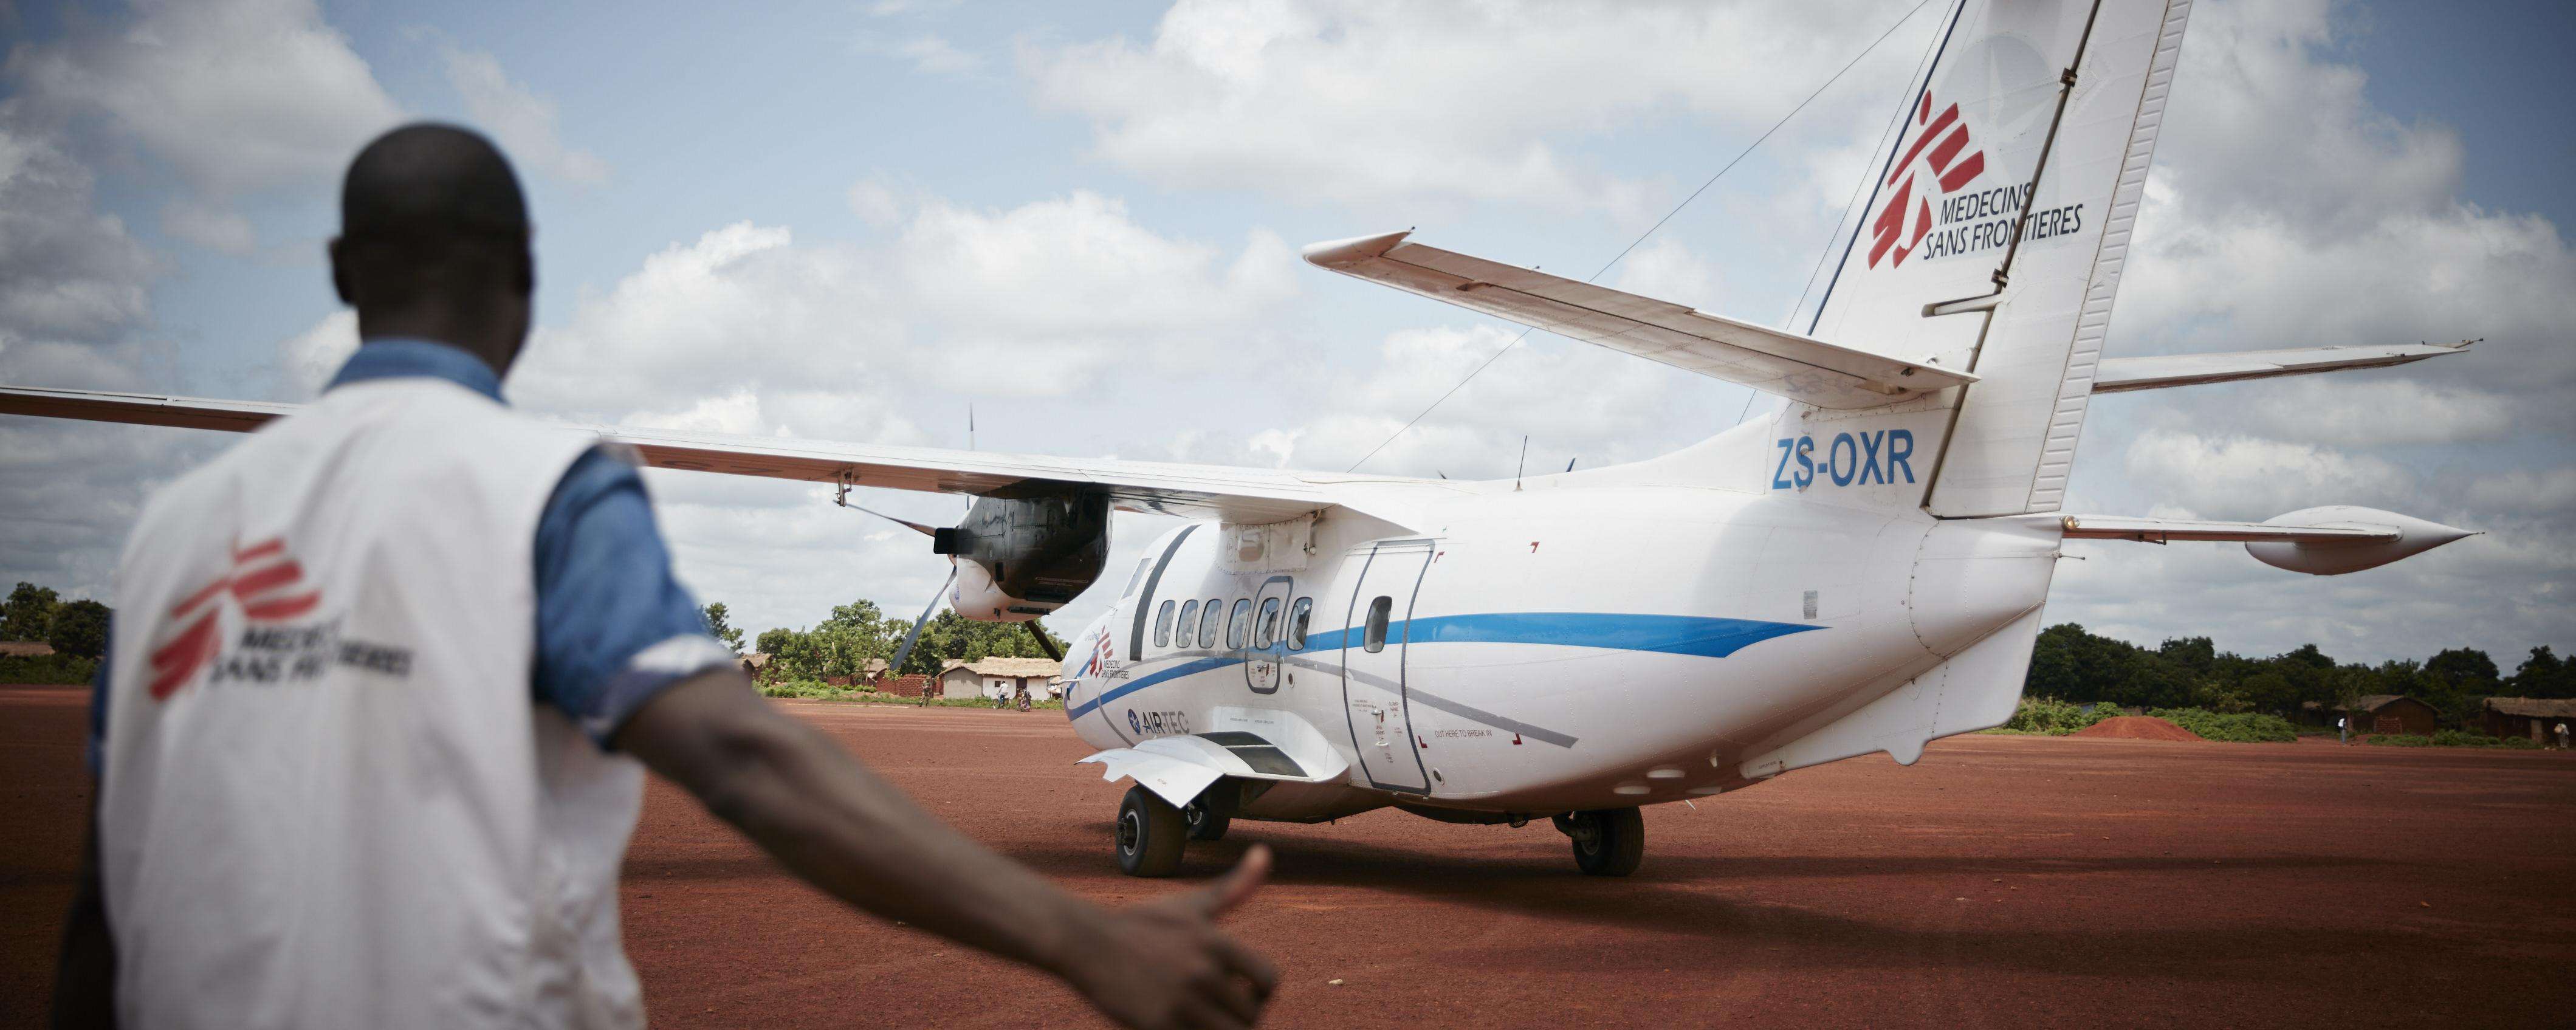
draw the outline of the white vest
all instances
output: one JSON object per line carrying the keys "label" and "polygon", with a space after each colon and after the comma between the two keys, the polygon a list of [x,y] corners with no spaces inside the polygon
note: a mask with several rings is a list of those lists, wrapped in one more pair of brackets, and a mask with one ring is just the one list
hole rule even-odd
{"label": "white vest", "polygon": [[465,388],[427,377],[352,382],[260,432],[151,499],[121,560],[100,807],[101,866],[118,956],[118,1003],[124,1025],[160,1027],[585,1027],[641,1025],[640,990],[621,950],[616,914],[617,869],[640,804],[641,767],[604,753],[558,711],[531,701],[535,624],[532,538],[543,508],[564,472],[595,438],[528,420]]}

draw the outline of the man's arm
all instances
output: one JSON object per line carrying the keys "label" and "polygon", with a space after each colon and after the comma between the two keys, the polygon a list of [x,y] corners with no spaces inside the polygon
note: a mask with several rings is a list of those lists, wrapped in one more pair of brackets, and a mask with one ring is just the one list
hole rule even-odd
{"label": "man's arm", "polygon": [[615,733],[612,743],[685,788],[806,881],[859,908],[918,926],[1063,978],[1120,1023],[1138,1027],[1242,1027],[1255,1022],[1277,977],[1270,964],[1215,928],[1214,919],[1255,889],[1270,864],[1267,849],[1256,847],[1234,871],[1206,889],[1143,905],[1112,911],[1072,897],[1028,869],[967,839],[919,808],[822,733],[779,712],[753,692],[740,671],[727,666],[660,691]]}

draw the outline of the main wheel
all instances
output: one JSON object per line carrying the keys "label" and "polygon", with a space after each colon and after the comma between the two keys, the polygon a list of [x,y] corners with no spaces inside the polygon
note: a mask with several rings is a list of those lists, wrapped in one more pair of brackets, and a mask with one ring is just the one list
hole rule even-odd
{"label": "main wheel", "polygon": [[1127,792],[1121,804],[1116,825],[1115,841],[1120,867],[1128,875],[1142,877],[1166,877],[1178,871],[1189,828],[1181,811],[1143,787],[1135,786]]}
{"label": "main wheel", "polygon": [[1624,877],[1634,872],[1642,862],[1644,834],[1641,812],[1637,807],[1576,812],[1564,827],[1572,840],[1572,848],[1579,868],[1587,875]]}
{"label": "main wheel", "polygon": [[1203,801],[1195,801],[1182,809],[1187,828],[1188,839],[1194,841],[1217,841],[1224,837],[1230,826],[1230,816],[1213,813]]}

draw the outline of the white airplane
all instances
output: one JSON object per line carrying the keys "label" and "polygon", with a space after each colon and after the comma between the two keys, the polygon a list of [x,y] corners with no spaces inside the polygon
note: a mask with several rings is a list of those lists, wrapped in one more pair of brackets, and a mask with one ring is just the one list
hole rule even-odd
{"label": "white airplane", "polygon": [[[1783,410],[1667,456],[1633,464],[1493,483],[1109,461],[602,428],[654,467],[976,495],[963,525],[932,531],[956,571],[946,597],[966,618],[1030,621],[1090,589],[1103,571],[1112,508],[1199,518],[1156,539],[1106,612],[1074,637],[1065,709],[1110,780],[1133,778],[1114,825],[1121,868],[1140,877],[1173,873],[1187,840],[1215,840],[1233,819],[1318,822],[1388,806],[1440,821],[1509,824],[1552,818],[1585,873],[1625,876],[1640,864],[1640,806],[1722,794],[1804,767],[1882,751],[1911,765],[1930,740],[2002,724],[2015,709],[2064,539],[2241,541],[2257,561],[2321,576],[2372,568],[2468,535],[2466,531],[2364,507],[2315,507],[2257,523],[2067,514],[2059,506],[2092,394],[2401,364],[2459,351],[2464,345],[2369,346],[2126,359],[2103,356],[2103,340],[2175,69],[2190,0],[1960,0],[1935,55],[1904,98],[1903,121],[1818,313],[1803,333],[1773,329],[1384,235],[1313,245],[1304,256],[1317,266],[1782,396]],[[292,405],[6,387],[0,412],[230,430],[253,429]]]}

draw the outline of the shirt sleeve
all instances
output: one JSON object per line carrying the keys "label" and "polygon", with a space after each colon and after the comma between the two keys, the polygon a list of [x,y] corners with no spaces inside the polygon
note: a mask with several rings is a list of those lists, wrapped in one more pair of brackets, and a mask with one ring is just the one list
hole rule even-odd
{"label": "shirt sleeve", "polygon": [[531,682],[536,701],[559,708],[604,748],[624,722],[664,688],[736,659],[732,650],[710,636],[695,598],[675,578],[642,481],[634,466],[601,447],[579,457],[560,481],[539,522],[535,539],[536,653]]}

